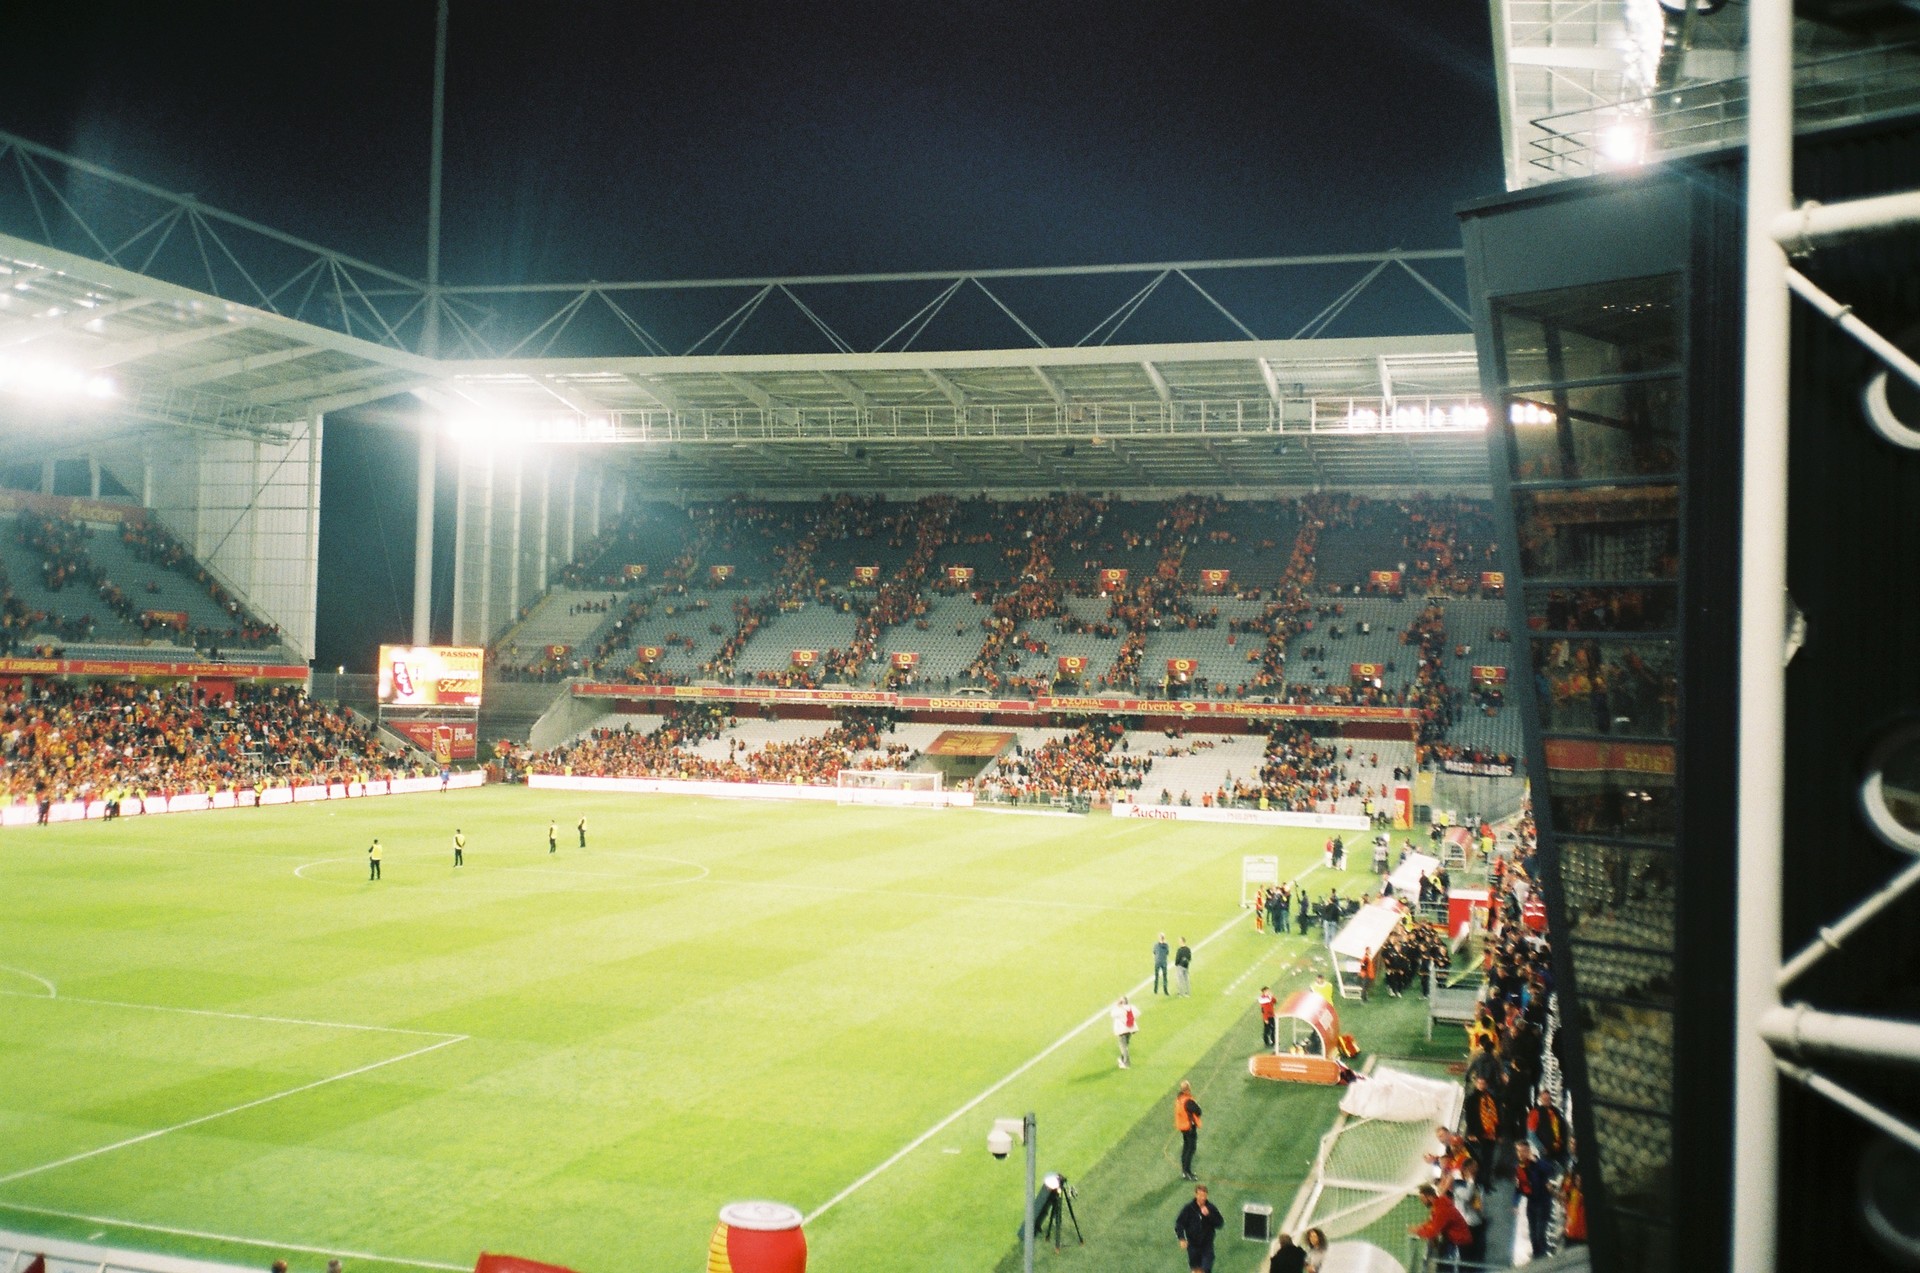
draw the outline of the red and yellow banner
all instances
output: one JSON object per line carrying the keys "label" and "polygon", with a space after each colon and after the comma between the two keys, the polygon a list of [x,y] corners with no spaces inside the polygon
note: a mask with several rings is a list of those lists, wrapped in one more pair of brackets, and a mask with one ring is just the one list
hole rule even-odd
{"label": "red and yellow banner", "polygon": [[635,663],[651,663],[660,659],[664,652],[662,647],[655,645],[646,645],[637,648]]}
{"label": "red and yellow banner", "polygon": [[377,693],[379,703],[396,706],[433,706],[480,707],[485,649],[478,647],[446,647],[381,645],[378,652]]}
{"label": "red and yellow banner", "polygon": [[26,507],[42,513],[83,521],[143,525],[148,522],[148,510],[142,506],[99,501],[78,497],[55,496],[17,490],[0,490],[0,512],[14,512]]}
{"label": "red and yellow banner", "polygon": [[1087,657],[1080,655],[1066,655],[1058,657],[1057,664],[1060,674],[1077,677],[1083,675],[1087,666]]}
{"label": "red and yellow banner", "polygon": [[1484,590],[1496,590],[1503,589],[1505,581],[1504,572],[1494,571],[1488,571],[1480,573],[1480,587]]}
{"label": "red and yellow banner", "polygon": [[1102,591],[1118,591],[1124,589],[1127,583],[1128,573],[1127,568],[1102,568],[1099,573],[1099,583]]}
{"label": "red and yellow banner", "polygon": [[975,575],[974,567],[961,565],[948,565],[945,570],[946,577],[950,583],[963,586],[971,583]]}
{"label": "red and yellow banner", "polygon": [[1176,657],[1166,659],[1168,673],[1184,676],[1190,675],[1197,670],[1197,659],[1185,657]]}
{"label": "red and yellow banner", "polygon": [[908,670],[916,666],[920,658],[919,652],[897,651],[892,654],[891,659],[892,666],[897,669]]}
{"label": "red and yellow banner", "polygon": [[648,573],[648,565],[644,563],[629,563],[624,566],[624,577],[630,580],[641,579],[646,577]]}
{"label": "red and yellow banner", "polygon": [[1203,568],[1198,572],[1203,590],[1214,592],[1224,591],[1228,586],[1231,572],[1227,569],[1211,568]]}
{"label": "red and yellow banner", "polygon": [[853,568],[853,576],[854,582],[860,585],[871,585],[877,582],[879,575],[879,567],[875,565],[860,565]]}
{"label": "red and yellow banner", "polygon": [[1369,572],[1368,583],[1373,589],[1388,591],[1398,591],[1402,584],[1402,575],[1400,571],[1394,570],[1376,570]]}
{"label": "red and yellow banner", "polygon": [[723,584],[734,576],[735,570],[734,565],[710,565],[709,570],[709,578],[713,584]]}
{"label": "red and yellow banner", "polygon": [[1620,772],[1645,775],[1672,776],[1676,773],[1675,749],[1671,744],[1617,743],[1592,740],[1550,739],[1543,743],[1547,765],[1552,769],[1577,772]]}
{"label": "red and yellow banner", "polygon": [[1191,718],[1280,719],[1412,723],[1419,714],[1411,708],[1333,704],[1276,704],[1238,701],[1172,701],[1151,699],[1062,696],[1001,700],[962,696],[910,696],[882,690],[850,690],[747,686],[664,686],[609,683],[572,685],[573,696],[646,701],[673,700],[706,700],[798,704],[882,706],[914,711],[953,712],[1034,717],[1058,712],[1174,716]]}
{"label": "red and yellow banner", "polygon": [[184,632],[189,624],[189,615],[187,611],[147,609],[142,612],[143,618]]}
{"label": "red and yellow banner", "polygon": [[1362,680],[1369,681],[1383,677],[1386,668],[1380,663],[1369,662],[1367,663],[1354,663],[1350,665],[1350,678],[1354,680]]}
{"label": "red and yellow banner", "polygon": [[793,665],[802,667],[811,666],[817,661],[818,651],[814,649],[796,649],[791,651],[791,661]]}
{"label": "red and yellow banner", "polygon": [[1491,665],[1473,665],[1470,670],[1471,678],[1474,682],[1488,684],[1504,684],[1508,676],[1508,670],[1505,666]]}
{"label": "red and yellow banner", "polygon": [[993,732],[969,730],[946,730],[936,737],[925,749],[928,755],[940,755],[973,757],[997,755],[1014,741],[1015,735],[1009,732]]}

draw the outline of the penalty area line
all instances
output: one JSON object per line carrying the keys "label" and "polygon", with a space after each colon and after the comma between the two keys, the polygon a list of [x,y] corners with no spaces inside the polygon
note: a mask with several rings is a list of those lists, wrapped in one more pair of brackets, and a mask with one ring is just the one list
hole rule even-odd
{"label": "penalty area line", "polygon": [[0,1201],[0,1210],[89,1223],[130,1230],[242,1245],[415,1267],[468,1273],[471,1266],[362,1252],[283,1241],[271,1240],[120,1219],[10,1202]]}
{"label": "penalty area line", "polygon": [[42,1164],[0,1175],[0,1186],[62,1167],[83,1161],[307,1092],[466,1041],[471,1036],[459,1035],[389,1058],[367,1064],[286,1090],[265,1096]]}
{"label": "penalty area line", "polygon": [[[1110,1008],[1103,1006],[1043,1049],[956,1109],[889,1157],[804,1216],[803,1223],[810,1224],[899,1163],[916,1150],[1075,1039],[1097,1023],[1108,1018]],[[1243,916],[1237,914],[1194,946],[1195,950],[1203,949],[1244,922]],[[1129,996],[1137,995],[1153,983],[1150,975],[1123,993]]]}

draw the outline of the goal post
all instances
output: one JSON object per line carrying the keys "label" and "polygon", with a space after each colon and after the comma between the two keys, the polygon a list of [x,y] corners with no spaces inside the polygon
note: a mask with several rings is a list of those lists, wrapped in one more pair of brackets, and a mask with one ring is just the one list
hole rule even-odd
{"label": "goal post", "polygon": [[943,774],[938,770],[924,771],[842,769],[835,774],[839,803],[845,805],[863,804],[880,805],[938,805],[943,803]]}

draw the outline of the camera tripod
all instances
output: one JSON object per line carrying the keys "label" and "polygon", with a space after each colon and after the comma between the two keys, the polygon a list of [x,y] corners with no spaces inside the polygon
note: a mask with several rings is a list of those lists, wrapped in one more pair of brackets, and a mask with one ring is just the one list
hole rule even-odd
{"label": "camera tripod", "polygon": [[1084,1245],[1085,1240],[1078,1221],[1073,1201],[1076,1191],[1071,1188],[1066,1179],[1062,1176],[1058,1188],[1046,1189],[1035,1222],[1037,1237],[1050,1241],[1056,1252],[1061,1249],[1063,1211],[1072,1224],[1079,1244]]}

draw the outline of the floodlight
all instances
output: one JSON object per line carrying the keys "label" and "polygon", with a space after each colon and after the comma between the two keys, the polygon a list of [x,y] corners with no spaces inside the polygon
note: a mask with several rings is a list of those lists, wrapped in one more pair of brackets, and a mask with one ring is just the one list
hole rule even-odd
{"label": "floodlight", "polygon": [[1623,165],[1636,165],[1643,161],[1646,138],[1644,127],[1632,123],[1620,122],[1601,129],[1596,138],[1598,149],[1603,157],[1614,164]]}
{"label": "floodlight", "polygon": [[103,401],[117,397],[118,387],[112,378],[59,363],[37,358],[0,359],[0,391],[23,397],[63,400],[84,399]]}

